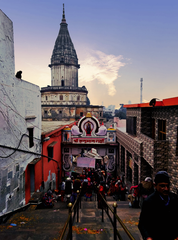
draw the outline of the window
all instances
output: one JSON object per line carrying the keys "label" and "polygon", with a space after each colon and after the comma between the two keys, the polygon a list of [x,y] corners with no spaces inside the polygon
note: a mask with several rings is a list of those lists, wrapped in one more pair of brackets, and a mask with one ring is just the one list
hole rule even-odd
{"label": "window", "polygon": [[16,172],[20,171],[19,170],[19,164],[16,164]]}
{"label": "window", "polygon": [[69,95],[67,93],[65,96],[65,101],[69,101]]}
{"label": "window", "polygon": [[158,140],[166,140],[166,120],[158,120]]}
{"label": "window", "polygon": [[63,95],[60,95],[60,100],[63,100]]}
{"label": "window", "polygon": [[48,97],[46,95],[46,100],[48,100]]}
{"label": "window", "polygon": [[62,114],[62,111],[60,109],[59,113]]}
{"label": "window", "polygon": [[45,110],[44,113],[47,114],[47,110]]}
{"label": "window", "polygon": [[126,122],[126,132],[133,135],[136,135],[136,124],[137,120],[136,122],[136,117],[127,117]]}
{"label": "window", "polygon": [[33,137],[33,128],[28,128],[29,136],[29,148],[33,147],[34,146]]}
{"label": "window", "polygon": [[61,80],[61,86],[64,86],[64,80]]}
{"label": "window", "polygon": [[12,179],[13,173],[11,170],[9,173],[8,171],[8,179]]}
{"label": "window", "polygon": [[77,96],[77,101],[80,101],[80,96]]}
{"label": "window", "polygon": [[49,158],[53,158],[53,147],[49,147],[47,148],[48,150],[48,163],[51,159]]}
{"label": "window", "polygon": [[80,117],[83,117],[83,112],[80,112]]}

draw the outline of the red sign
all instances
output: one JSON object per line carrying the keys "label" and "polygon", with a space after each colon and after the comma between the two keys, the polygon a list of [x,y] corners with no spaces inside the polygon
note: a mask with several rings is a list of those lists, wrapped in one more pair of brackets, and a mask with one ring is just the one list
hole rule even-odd
{"label": "red sign", "polygon": [[72,143],[75,144],[105,144],[105,138],[72,138]]}

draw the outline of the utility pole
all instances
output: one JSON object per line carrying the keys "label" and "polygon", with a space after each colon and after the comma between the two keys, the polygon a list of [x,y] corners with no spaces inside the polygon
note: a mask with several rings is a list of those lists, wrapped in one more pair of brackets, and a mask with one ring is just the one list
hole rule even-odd
{"label": "utility pole", "polygon": [[141,78],[140,81],[140,103],[142,103],[142,88],[143,90],[142,86],[143,78]]}

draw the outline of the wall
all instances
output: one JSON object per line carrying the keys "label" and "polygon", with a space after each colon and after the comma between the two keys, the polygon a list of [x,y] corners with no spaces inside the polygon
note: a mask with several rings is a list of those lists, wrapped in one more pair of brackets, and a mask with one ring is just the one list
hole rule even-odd
{"label": "wall", "polygon": [[[59,90],[61,91],[43,92],[42,90],[41,95],[41,99],[42,105],[77,105],[86,105],[87,98],[86,100],[87,93],[85,92],[76,91],[76,92],[65,91]],[[61,98],[59,97],[62,97],[62,100],[60,100]]]}
{"label": "wall", "polygon": [[[41,138],[41,104],[40,91],[39,87],[35,85],[15,77],[14,52],[13,25],[11,20],[0,10],[0,89],[0,146],[0,215],[8,211],[10,211],[26,203],[25,188],[26,187],[25,180],[29,176],[25,176],[25,170],[30,162],[37,156],[36,154],[41,152],[40,140]],[[29,133],[27,128],[33,128],[34,136],[34,146],[29,147]],[[14,149],[8,149],[4,147],[9,147]],[[23,150],[21,152],[17,149]],[[29,151],[35,153],[28,153]]]}
{"label": "wall", "polygon": [[[56,142],[56,143],[53,147],[53,159],[57,161],[58,163],[52,160],[48,161],[48,158],[46,157],[42,157],[43,173],[42,175],[43,177],[42,181],[44,181],[44,191],[48,190],[50,188],[50,184],[52,184],[51,188],[54,189],[58,189],[59,182],[61,182],[62,170],[62,164],[61,160],[62,158],[61,143],[62,141],[61,130],[57,131],[54,135],[53,133],[47,135],[50,137],[50,140],[43,143],[42,155],[48,156],[48,147],[51,143]],[[58,173],[58,166],[60,171]],[[44,138],[46,137],[45,135]]]}
{"label": "wall", "polygon": [[[154,108],[152,115],[156,120],[156,125],[155,138],[158,139],[158,119],[165,120],[166,120],[166,141],[160,141],[164,143],[163,147],[162,145],[160,146],[166,150],[164,156],[162,151],[163,158],[163,162],[162,160],[160,166],[164,164],[164,170],[167,166],[167,170],[171,177],[171,189],[176,192],[178,188],[178,157],[176,154],[176,150],[178,142],[177,143],[177,139],[178,116],[178,106],[169,106],[167,107],[160,107]],[[157,159],[158,163],[160,162]],[[159,164],[157,164],[158,168]],[[166,161],[167,158],[167,163]]]}
{"label": "wall", "polygon": [[42,119],[45,120],[51,120],[55,121],[64,120],[74,120],[79,119],[81,118],[81,114],[82,112],[84,117],[88,112],[92,114],[91,115],[96,117],[100,119],[103,115],[103,108],[100,106],[74,106],[60,105],[52,106],[42,105]]}
{"label": "wall", "polygon": [[[141,148],[136,145],[136,140],[142,142],[142,156],[144,160],[141,162],[140,169],[141,178],[142,180],[146,173],[143,169],[149,168],[153,178],[155,173],[160,170],[167,170],[171,177],[171,190],[176,192],[178,188],[178,150],[178,106],[176,105],[174,106],[169,106],[137,108],[127,108],[127,116],[137,117],[137,132],[136,136],[130,136],[127,133],[117,132],[118,142],[131,152],[133,155],[133,151],[139,156],[138,152]],[[166,140],[158,140],[158,120],[166,120]],[[152,134],[152,119],[156,120],[155,121],[155,139],[151,138]],[[128,141],[129,137],[133,140]]]}
{"label": "wall", "polygon": [[52,66],[51,71],[51,85],[54,86],[61,86],[61,81],[63,78],[64,82],[64,86],[71,86],[78,87],[78,68],[74,66],[70,65],[72,66],[63,65],[59,65],[57,66]]}

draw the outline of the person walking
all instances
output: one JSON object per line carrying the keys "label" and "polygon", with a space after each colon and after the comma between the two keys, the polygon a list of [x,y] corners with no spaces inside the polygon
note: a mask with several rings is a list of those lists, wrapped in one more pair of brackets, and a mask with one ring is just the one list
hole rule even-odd
{"label": "person walking", "polygon": [[138,185],[139,195],[139,205],[141,209],[142,207],[143,201],[150,195],[154,192],[154,186],[153,181],[151,177],[146,177],[144,181],[143,181]]}
{"label": "person walking", "polygon": [[144,240],[175,240],[178,236],[177,218],[178,214],[178,198],[176,194],[170,192],[170,177],[166,171],[159,171],[155,176],[154,185],[156,190],[143,201],[142,209],[140,215],[138,227]]}

